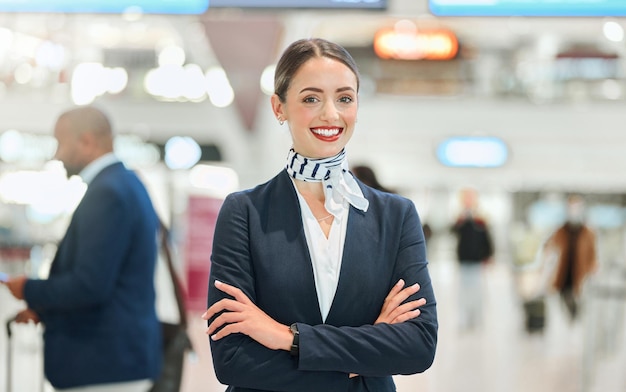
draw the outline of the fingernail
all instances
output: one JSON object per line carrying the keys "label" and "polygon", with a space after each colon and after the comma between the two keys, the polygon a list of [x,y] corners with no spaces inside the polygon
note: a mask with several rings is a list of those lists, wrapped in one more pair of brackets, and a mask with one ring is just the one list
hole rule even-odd
{"label": "fingernail", "polygon": [[404,283],[403,279],[401,279],[395,284],[399,286],[400,286],[404,284]]}
{"label": "fingernail", "polygon": [[211,336],[210,338],[212,338],[210,339],[214,341],[218,339],[217,338],[216,334],[212,335]]}
{"label": "fingernail", "polygon": [[206,312],[202,314],[201,317],[203,320],[205,318],[207,313]]}
{"label": "fingernail", "polygon": [[217,281],[216,279],[214,283],[216,287],[217,286],[222,284],[222,282],[218,280]]}

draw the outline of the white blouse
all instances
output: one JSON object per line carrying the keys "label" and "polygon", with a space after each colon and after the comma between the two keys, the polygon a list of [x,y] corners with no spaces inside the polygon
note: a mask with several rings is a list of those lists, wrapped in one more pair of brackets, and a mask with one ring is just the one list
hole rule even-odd
{"label": "white blouse", "polygon": [[324,323],[329,312],[337,289],[346,234],[349,208],[347,201],[343,202],[341,212],[333,218],[328,239],[325,235],[303,196],[298,191],[294,184],[300,204],[304,229],[313,269],[320,310]]}

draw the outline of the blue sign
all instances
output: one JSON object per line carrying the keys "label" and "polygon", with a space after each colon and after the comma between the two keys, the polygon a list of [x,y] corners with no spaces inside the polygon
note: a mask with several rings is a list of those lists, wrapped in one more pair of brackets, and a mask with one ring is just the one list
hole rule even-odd
{"label": "blue sign", "polygon": [[501,139],[494,137],[471,137],[453,137],[445,140],[439,144],[436,152],[438,160],[445,166],[456,167],[470,167],[487,168],[500,167],[506,163],[508,156],[508,149],[505,143]]}
{"label": "blue sign", "polygon": [[384,10],[387,6],[387,0],[211,0],[211,8],[254,8],[261,9],[265,8],[280,9],[292,9],[296,8],[307,9],[367,9]]}
{"label": "blue sign", "polygon": [[592,1],[586,0],[492,0],[488,1],[482,0],[429,0],[429,8],[432,14],[439,16],[518,16],[587,17],[622,16],[626,16],[626,0],[596,0]]}
{"label": "blue sign", "polygon": [[47,13],[107,13],[114,14],[121,13],[131,10],[136,10],[146,14],[202,14],[209,8],[209,0],[0,0],[0,12]]}

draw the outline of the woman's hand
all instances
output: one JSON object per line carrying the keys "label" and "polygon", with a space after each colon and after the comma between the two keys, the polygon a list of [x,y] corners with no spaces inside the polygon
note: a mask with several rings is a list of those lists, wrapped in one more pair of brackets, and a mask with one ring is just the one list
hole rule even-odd
{"label": "woman's hand", "polygon": [[[401,323],[419,316],[420,312],[417,308],[425,304],[426,300],[423,298],[403,304],[401,303],[420,290],[419,284],[415,283],[414,285],[404,288],[405,281],[400,279],[392,289],[385,299],[381,312],[374,324],[385,323],[392,324]],[[350,373],[349,378],[358,377],[360,374]]]}
{"label": "woman's hand", "polygon": [[404,287],[405,283],[401,278],[391,290],[385,300],[380,314],[374,324],[385,323],[391,324],[400,323],[418,317],[420,313],[419,307],[423,306],[426,302],[425,298],[420,299],[408,302],[403,304],[404,301],[420,290],[420,286],[416,283],[408,287]]}
{"label": "woman's hand", "polygon": [[[269,349],[276,350],[280,349],[289,351],[293,340],[293,336],[288,326],[278,323],[260,309],[238,288],[216,280],[215,287],[225,293],[233,297],[234,299],[225,298],[215,303],[201,317],[207,321],[217,314],[223,311],[209,326],[206,332],[212,340],[216,341],[233,333],[243,333]],[[216,332],[220,327],[224,328]]]}
{"label": "woman's hand", "polygon": [[37,324],[40,322],[39,316],[31,309],[26,309],[21,311],[17,314],[15,319],[16,323],[29,323],[31,322]]}

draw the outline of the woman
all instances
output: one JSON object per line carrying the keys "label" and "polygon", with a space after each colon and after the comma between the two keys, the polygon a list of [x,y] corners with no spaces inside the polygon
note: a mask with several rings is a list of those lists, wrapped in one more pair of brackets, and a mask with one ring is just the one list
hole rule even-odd
{"label": "woman", "polygon": [[424,372],[433,362],[437,339],[436,304],[427,267],[424,239],[416,209],[408,199],[372,189],[355,179],[348,170],[344,148],[353,134],[357,116],[359,76],[354,60],[342,47],[321,39],[303,39],[290,44],[278,62],[275,74],[275,92],[270,101],[280,125],[287,121],[293,141],[285,169],[268,182],[249,190],[229,195],[224,202],[215,229],[207,312],[202,316],[207,320],[214,366],[218,379],[229,386],[228,391],[395,391],[392,375]]}

